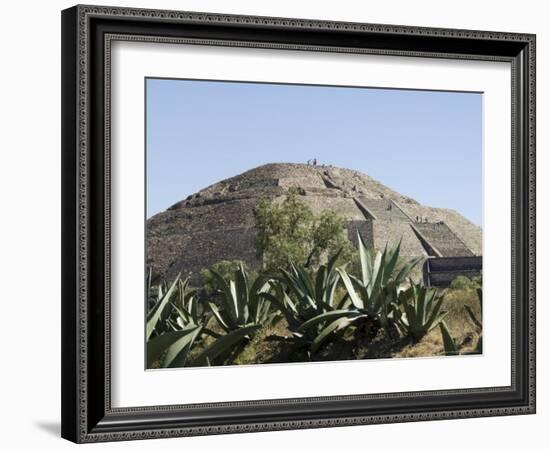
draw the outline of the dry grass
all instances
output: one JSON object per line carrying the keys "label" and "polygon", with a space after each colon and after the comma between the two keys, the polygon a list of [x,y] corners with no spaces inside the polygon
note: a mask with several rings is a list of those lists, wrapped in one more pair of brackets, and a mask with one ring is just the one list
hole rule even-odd
{"label": "dry grass", "polygon": [[236,358],[234,363],[239,365],[254,364],[284,362],[288,357],[290,349],[283,339],[291,336],[287,323],[283,318],[273,325],[267,327],[256,333],[250,342]]}

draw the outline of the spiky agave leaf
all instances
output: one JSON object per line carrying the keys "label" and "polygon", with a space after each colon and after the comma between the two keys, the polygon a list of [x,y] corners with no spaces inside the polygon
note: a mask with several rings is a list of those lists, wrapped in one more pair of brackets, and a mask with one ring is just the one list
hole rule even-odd
{"label": "spiky agave leaf", "polygon": [[361,312],[354,310],[334,310],[316,316],[312,318],[305,322],[297,328],[297,332],[303,332],[310,328],[322,323],[344,317],[349,318],[361,317]]}
{"label": "spiky agave leaf", "polygon": [[439,326],[441,333],[444,347],[445,355],[450,356],[457,355],[459,354],[458,349],[444,321],[439,322]]}
{"label": "spiky agave leaf", "polygon": [[[477,318],[473,310],[469,305],[465,304],[464,307],[469,316],[471,320],[480,332],[482,329],[482,325],[481,321]],[[482,289],[477,287],[476,292],[479,303],[480,309],[480,314],[482,311]]]}
{"label": "spiky agave leaf", "polygon": [[188,355],[194,344],[201,334],[203,327],[198,325],[194,330],[187,335],[176,341],[168,348],[163,361],[163,367],[182,367],[186,364]]}
{"label": "spiky agave leaf", "polygon": [[302,267],[296,264],[291,262],[289,270],[281,269],[281,277],[280,281],[287,287],[289,291],[296,299],[298,303],[295,308],[298,309],[298,305],[304,308],[310,308],[320,313],[334,309],[334,297],[339,279],[335,270],[335,265],[340,255],[341,249],[335,255],[331,257],[326,265],[321,265],[315,273],[311,274]]}
{"label": "spiky agave leaf", "polygon": [[346,270],[342,268],[338,268],[337,270],[342,280],[347,291],[348,296],[355,307],[359,309],[363,308],[364,302],[360,295],[356,290],[351,278],[348,274]]}
{"label": "spiky agave leaf", "polygon": [[315,301],[313,291],[308,284],[307,276],[297,268],[297,266],[291,263],[289,271],[281,268],[282,279],[299,301],[303,303],[307,303],[309,307],[315,309],[319,308]]}
{"label": "spiky agave leaf", "polygon": [[249,324],[269,324],[266,322],[272,319],[269,308],[263,295],[267,293],[271,287],[267,278],[263,276],[258,276],[251,286],[247,274],[242,264],[241,264],[234,274],[234,280],[227,281],[220,275],[212,270],[213,277],[219,288],[222,299],[222,309],[219,309],[211,300],[209,303],[214,315],[220,324],[222,328],[228,332]]}
{"label": "spiky agave leaf", "polygon": [[288,270],[280,269],[281,277],[276,281],[272,279],[273,292],[262,295],[268,300],[282,313],[288,323],[288,327],[292,334],[291,341],[295,347],[304,347],[311,346],[315,339],[327,324],[339,318],[351,314],[348,310],[342,311],[342,306],[347,301],[339,301],[339,305],[335,305],[335,294],[340,278],[337,271],[336,264],[341,252],[339,250],[325,265],[321,265],[317,270],[311,274],[298,265],[291,263]]}
{"label": "spiky agave leaf", "polygon": [[[204,327],[205,315],[195,291],[188,288],[190,278],[182,279],[179,273],[175,279],[168,284],[163,282],[156,287],[157,299],[147,316],[146,331],[147,353],[147,366],[151,367],[153,363],[161,359],[164,367],[184,365],[189,351],[195,342],[201,337]],[[151,285],[149,290],[154,290]]]}
{"label": "spiky agave leaf", "polygon": [[417,258],[410,259],[400,270],[394,278],[395,284],[399,285],[405,281],[409,276],[411,272],[417,264],[423,260],[423,257],[415,257]]}
{"label": "spiky agave leaf", "polygon": [[170,287],[167,291],[161,298],[147,316],[146,333],[146,340],[149,340],[155,329],[158,323],[165,308],[169,303],[177,288],[180,275],[178,274],[176,278],[172,283]]}
{"label": "spiky agave leaf", "polygon": [[251,324],[246,326],[240,327],[218,338],[201,352],[192,362],[192,366],[203,366],[208,362],[213,363],[218,359],[222,359],[227,355],[240,343],[262,328],[263,326],[259,324]]}
{"label": "spiky agave leaf", "polygon": [[193,334],[200,333],[201,327],[199,326],[192,326],[182,330],[167,332],[159,336],[151,338],[147,343],[146,347],[147,357],[147,366],[151,367],[154,362],[160,359],[165,352],[173,347],[170,362],[188,345],[197,337],[191,338]]}
{"label": "spiky agave leaf", "polygon": [[227,324],[230,328],[234,328],[238,327],[238,308],[236,304],[234,281],[227,282],[220,274],[213,270],[210,270],[213,280],[219,291],[223,307],[227,314]]}
{"label": "spiky agave leaf", "polygon": [[269,301],[262,296],[263,293],[268,293],[272,288],[269,282],[269,278],[263,275],[259,275],[250,287],[247,306],[248,308],[249,320],[257,324],[265,322],[270,318],[268,313],[272,312]]}
{"label": "spiky agave leaf", "polygon": [[303,322],[302,317],[295,304],[282,289],[273,294],[269,292],[260,293],[262,294],[260,295],[273,305],[284,317],[287,322],[290,329],[297,329]]}
{"label": "spiky agave leaf", "polygon": [[334,256],[330,258],[326,266],[322,265],[317,276],[321,278],[319,282],[318,281],[319,286],[317,290],[317,297],[322,299],[323,302],[330,308],[334,308],[334,297],[339,281],[337,272],[335,271],[336,263],[342,251],[340,248]]}
{"label": "spiky agave leaf", "polygon": [[469,316],[471,320],[478,329],[482,329],[482,325],[480,321],[476,317],[474,312],[470,306],[466,304],[464,307]]}
{"label": "spiky agave leaf", "polygon": [[269,325],[280,315],[279,311],[272,308],[272,302],[267,299],[270,294],[271,285],[268,278],[259,275],[251,285],[248,274],[241,263],[233,275],[233,279],[227,281],[215,271],[211,270],[213,280],[218,288],[221,298],[221,308],[212,301],[208,301],[208,305],[215,319],[226,334],[216,336],[208,327],[203,331],[217,339],[192,361],[194,365],[204,365],[208,359],[212,363],[225,362],[222,358],[227,357],[231,358],[236,350],[239,350],[239,345],[259,329]]}
{"label": "spiky agave leaf", "polygon": [[370,278],[372,274],[372,269],[373,265],[372,258],[360,233],[357,232],[359,252],[360,263],[361,267],[363,285],[368,285],[370,282]]}
{"label": "spiky agave leaf", "polygon": [[214,317],[222,329],[226,332],[230,332],[232,328],[236,328],[231,324],[227,323],[231,323],[230,318],[224,310],[220,310],[216,304],[212,302],[208,302],[208,306],[210,309]]}
{"label": "spiky agave leaf", "polygon": [[348,326],[355,320],[360,317],[350,318],[352,317],[341,317],[331,322],[321,329],[311,345],[310,350],[312,354],[316,352],[320,347],[323,342],[331,335],[344,329]]}
{"label": "spiky agave leaf", "polygon": [[[475,350],[476,353],[482,353],[483,344],[483,340],[482,329],[483,329],[482,322],[482,317],[478,320],[475,314],[469,305],[463,305],[468,314],[471,320],[477,328],[480,333],[478,341]],[[482,289],[477,287],[476,291],[479,303],[480,309],[480,314],[482,314],[482,308],[483,304],[482,297]]]}

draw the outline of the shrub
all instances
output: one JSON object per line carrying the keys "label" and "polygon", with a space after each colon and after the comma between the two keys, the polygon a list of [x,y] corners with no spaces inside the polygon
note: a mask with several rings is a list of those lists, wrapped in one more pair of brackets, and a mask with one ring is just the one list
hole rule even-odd
{"label": "shrub", "polygon": [[461,276],[457,276],[451,283],[450,286],[452,289],[459,290],[472,289],[477,287],[477,285],[475,281],[466,276],[460,275]]}

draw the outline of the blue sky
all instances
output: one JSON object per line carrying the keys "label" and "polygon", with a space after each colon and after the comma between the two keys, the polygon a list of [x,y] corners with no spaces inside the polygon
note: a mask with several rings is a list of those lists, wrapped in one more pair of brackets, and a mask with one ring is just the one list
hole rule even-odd
{"label": "blue sky", "polygon": [[146,79],[147,112],[147,217],[152,216],[204,187],[267,162],[289,162],[304,163],[315,156],[320,163],[359,170],[400,193],[411,197],[425,205],[455,209],[477,225],[482,224],[482,93],[439,92],[389,89],[286,85],[180,80]]}

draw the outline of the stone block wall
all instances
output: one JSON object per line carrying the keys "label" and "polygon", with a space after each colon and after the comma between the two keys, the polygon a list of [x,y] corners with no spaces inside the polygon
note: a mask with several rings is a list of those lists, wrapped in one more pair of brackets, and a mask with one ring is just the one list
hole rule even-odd
{"label": "stone block wall", "polygon": [[432,258],[426,260],[422,268],[424,284],[428,286],[440,287],[444,288],[449,287],[454,279],[459,276],[465,276],[471,278],[481,276],[482,272],[482,256],[474,256],[472,257],[454,257]]}
{"label": "stone block wall", "polygon": [[191,275],[191,282],[199,281],[201,269],[211,267],[214,263],[224,260],[240,260],[244,262],[252,269],[257,270],[259,266],[255,246],[257,231],[253,228],[234,228],[222,230],[209,231],[194,235],[192,239],[188,240],[181,250],[179,255],[167,269],[166,277],[171,279],[181,272],[183,277]]}
{"label": "stone block wall", "polygon": [[373,224],[372,220],[351,220],[346,223],[347,237],[357,249],[358,247],[358,239],[357,234],[358,232],[369,249],[373,249],[374,247]]}

